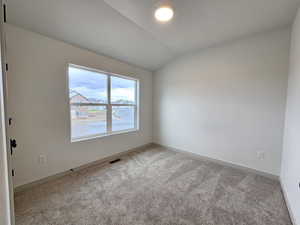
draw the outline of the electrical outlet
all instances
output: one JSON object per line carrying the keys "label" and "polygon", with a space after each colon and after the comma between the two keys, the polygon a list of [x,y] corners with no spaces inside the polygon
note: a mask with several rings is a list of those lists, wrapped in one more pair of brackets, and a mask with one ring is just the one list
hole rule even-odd
{"label": "electrical outlet", "polygon": [[265,158],[265,152],[263,151],[258,151],[257,154],[257,158],[261,160],[264,160]]}
{"label": "electrical outlet", "polygon": [[39,164],[46,164],[47,160],[47,159],[45,155],[40,155],[39,158],[38,162],[39,160]]}

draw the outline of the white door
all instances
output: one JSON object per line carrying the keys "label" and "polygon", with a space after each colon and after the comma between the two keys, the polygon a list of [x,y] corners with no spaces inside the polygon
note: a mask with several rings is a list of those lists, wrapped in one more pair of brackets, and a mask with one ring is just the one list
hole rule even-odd
{"label": "white door", "polygon": [[14,216],[14,207],[13,194],[12,175],[11,160],[10,141],[7,136],[8,118],[6,111],[6,95],[7,91],[6,86],[6,74],[7,66],[5,56],[5,37],[4,33],[3,26],[6,21],[6,4],[4,0],[0,0],[0,4],[1,8],[0,13],[0,62],[1,60],[0,67],[0,225],[15,225]]}

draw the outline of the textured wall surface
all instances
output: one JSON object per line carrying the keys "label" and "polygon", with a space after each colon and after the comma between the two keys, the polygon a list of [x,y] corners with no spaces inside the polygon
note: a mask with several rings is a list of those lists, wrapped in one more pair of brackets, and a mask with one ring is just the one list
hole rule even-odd
{"label": "textured wall surface", "polygon": [[281,180],[284,190],[286,194],[287,200],[290,206],[291,213],[293,217],[295,225],[300,225],[300,189],[299,185],[300,179],[300,119],[300,66],[300,14],[299,11],[294,23],[292,32],[291,41],[290,68],[288,87],[287,103],[286,118],[284,138],[284,145],[282,157],[282,161]]}
{"label": "textured wall surface", "polygon": [[[260,34],[221,46],[196,52],[182,57],[166,66],[156,73],[154,77],[154,141],[160,144],[248,167],[279,176],[281,158],[287,83],[290,37],[290,28],[270,32]],[[264,160],[258,157],[259,152],[264,152]]]}
{"label": "textured wall surface", "polygon": [[[7,29],[7,48],[10,65],[8,80],[9,86],[9,106],[10,116],[14,119],[14,123],[10,130],[11,135],[18,140],[18,146],[14,160],[14,165],[16,169],[16,175],[14,181],[16,186],[28,183],[102,158],[136,147],[152,142],[152,73],[113,59],[95,54],[86,50],[80,49],[62,42],[58,41],[9,25]],[[67,88],[67,67],[68,63],[80,65],[137,78],[140,80],[140,130],[136,132],[111,136],[74,143],[70,143],[70,127],[69,94]],[[48,158],[46,164],[39,164],[39,155],[44,155]]]}

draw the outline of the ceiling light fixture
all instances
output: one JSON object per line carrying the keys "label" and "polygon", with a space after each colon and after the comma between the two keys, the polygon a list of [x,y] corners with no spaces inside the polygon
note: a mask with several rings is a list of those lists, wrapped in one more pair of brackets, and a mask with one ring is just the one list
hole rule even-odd
{"label": "ceiling light fixture", "polygon": [[173,18],[174,14],[174,12],[173,8],[169,5],[163,5],[159,6],[155,11],[155,14],[154,15],[157,21],[158,20],[160,22],[165,23],[169,21]]}

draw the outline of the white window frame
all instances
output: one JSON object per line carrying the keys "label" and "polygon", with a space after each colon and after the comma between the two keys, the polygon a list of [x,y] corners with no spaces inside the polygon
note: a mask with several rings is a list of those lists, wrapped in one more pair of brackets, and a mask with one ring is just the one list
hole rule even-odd
{"label": "white window frame", "polygon": [[[139,121],[140,116],[139,105],[139,99],[140,85],[139,79],[127,76],[117,74],[96,69],[69,63],[67,69],[67,89],[69,105],[70,137],[71,142],[77,142],[87,140],[109,136],[139,131],[140,122]],[[69,97],[69,68],[71,67],[98,73],[103,74],[107,76],[107,104],[103,103],[71,103]],[[106,114],[107,132],[93,135],[78,137],[80,138],[72,138],[72,126],[71,107],[74,106],[106,106]],[[117,77],[129,80],[134,80],[136,85],[135,88],[135,104],[119,104],[111,103],[111,77]],[[112,110],[113,106],[127,106],[134,107],[134,128],[125,130],[118,131],[112,132]]]}

